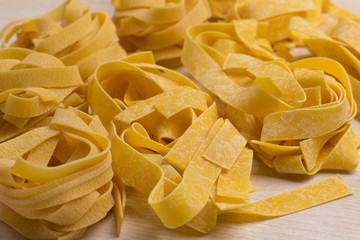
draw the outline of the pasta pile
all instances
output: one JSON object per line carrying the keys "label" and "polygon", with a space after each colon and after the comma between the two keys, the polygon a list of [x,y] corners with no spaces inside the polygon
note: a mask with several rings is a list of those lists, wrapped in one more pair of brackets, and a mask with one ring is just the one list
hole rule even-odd
{"label": "pasta pile", "polygon": [[[269,0],[239,0],[235,6],[235,19],[255,19],[268,26],[267,27],[264,34],[269,41],[274,44],[278,44],[280,42],[288,42],[291,37],[288,33],[288,28],[292,26],[294,21],[301,19],[301,21],[309,21],[314,28],[323,24],[329,21],[327,17],[323,13],[331,12],[335,5],[331,4],[329,0],[294,0],[290,1],[284,0],[273,1]],[[295,41],[295,44],[299,45],[300,43]]]}
{"label": "pasta pile", "polygon": [[53,114],[57,108],[66,108],[70,106],[75,107],[79,109],[86,110],[87,106],[82,88],[83,82],[79,73],[77,66],[71,66],[67,67],[58,59],[51,55],[21,48],[4,48],[0,50],[0,97],[1,106],[0,111],[1,116],[0,127],[0,142],[8,140],[28,130],[35,124],[48,116]]}
{"label": "pasta pile", "polygon": [[237,2],[235,8],[235,18],[240,19],[255,19],[266,26],[263,35],[273,46],[278,51],[278,55],[289,61],[294,61],[288,50],[296,47],[300,47],[304,46],[315,56],[331,58],[341,63],[348,73],[353,90],[354,97],[357,104],[360,104],[360,97],[359,93],[360,85],[360,77],[359,44],[356,39],[360,37],[359,17],[343,9],[327,0],[305,1],[299,0],[291,1],[281,0],[276,2],[265,0],[255,0],[251,1],[243,0]]}
{"label": "pasta pile", "polygon": [[119,235],[125,204],[125,190],[120,176],[113,176],[112,163],[108,134],[98,117],[88,115],[87,92],[87,79],[95,70],[100,63],[126,56],[125,52],[119,44],[114,25],[104,13],[93,13],[83,4],[75,0],[70,0],[53,10],[39,17],[15,21],[7,25],[0,34],[2,47],[0,51],[0,83],[1,105],[0,138],[1,168],[0,218],[29,239],[78,239],[85,233],[87,227],[101,220],[113,207],[115,216],[117,232]]}
{"label": "pasta pile", "polygon": [[[104,125],[110,125],[110,138],[112,143],[113,165],[114,172],[123,178],[128,185],[148,196],[148,202],[165,226],[169,228],[176,228],[186,225],[205,234],[215,227],[218,214],[250,214],[269,217],[274,217],[292,213],[334,199],[351,194],[352,190],[345,185],[339,175],[314,185],[279,195],[257,202],[248,204],[249,194],[255,190],[250,181],[252,161],[252,151],[245,147],[247,141],[234,127],[230,122],[219,117],[216,104],[212,102],[207,94],[197,89],[190,80],[175,72],[154,64],[155,62],[150,53],[140,53],[121,60],[105,63],[98,68],[89,84],[89,103],[93,112],[99,115]],[[320,189],[324,194],[316,194]],[[292,204],[285,204],[292,200]]]}
{"label": "pasta pile", "polygon": [[349,76],[350,82],[352,86],[354,98],[358,106],[360,103],[360,97],[359,93],[360,85],[360,75],[359,44],[355,41],[360,35],[360,29],[359,20],[357,17],[345,14],[347,12],[341,12],[342,14],[338,13],[334,16],[338,16],[338,18],[332,22],[325,25],[321,28],[308,30],[310,23],[308,22],[304,22],[305,27],[301,28],[291,27],[289,31],[296,35],[299,40],[303,41],[307,49],[315,56],[331,58],[339,62],[346,70]]}
{"label": "pasta pile", "polygon": [[279,0],[275,2],[269,0],[241,0],[236,2],[234,9],[234,19],[254,19],[266,25],[265,36],[274,46],[281,44],[285,44],[290,48],[297,46],[303,46],[304,44],[302,38],[307,35],[292,32],[292,30],[305,30],[307,34],[318,32],[322,37],[326,37],[327,33],[325,32],[332,26],[336,25],[337,21],[343,18],[358,20],[358,18],[353,14],[341,8],[327,0],[291,0],[293,1]]}
{"label": "pasta pile", "polygon": [[[0,32],[1,47],[19,47],[31,49],[53,55],[58,58],[67,66],[78,65],[81,76],[85,80],[93,73],[98,65],[106,61],[123,58],[126,54],[122,47],[119,45],[115,27],[110,18],[104,13],[91,13],[88,7],[76,0],[68,0],[57,8],[36,18],[17,20],[10,23]],[[16,34],[16,40],[10,44],[9,43]]]}
{"label": "pasta pile", "polygon": [[136,50],[149,50],[153,51],[156,61],[160,64],[168,66],[173,66],[180,65],[180,56],[186,28],[192,25],[202,23],[211,17],[211,11],[207,0],[182,0],[170,1],[166,0],[146,1],[118,0],[111,0],[112,4],[115,8],[114,21],[117,26],[121,44],[125,47],[126,50],[132,52]]}
{"label": "pasta pile", "polygon": [[197,80],[222,100],[227,106],[225,114],[245,137],[251,141],[251,145],[268,166],[275,168],[278,172],[306,174],[313,174],[322,169],[332,169],[353,170],[359,163],[359,156],[356,149],[359,145],[359,138],[353,133],[349,121],[356,115],[357,107],[352,95],[350,81],[346,72],[340,64],[332,60],[324,58],[310,58],[294,62],[290,64],[275,56],[271,55],[271,49],[268,40],[256,37],[261,26],[254,20],[236,20],[232,23],[199,25],[189,28],[186,39],[182,59],[184,64]]}
{"label": "pasta pile", "polygon": [[116,219],[120,224],[124,208],[124,187],[119,179],[113,178],[112,161],[110,149],[110,141],[107,137],[107,133],[97,116],[92,116],[73,108],[67,109],[57,109],[54,115],[40,122],[26,133],[0,144],[0,218],[19,232],[30,239],[73,239],[80,238],[85,232],[87,227],[101,220],[116,203],[116,210],[115,214]]}
{"label": "pasta pile", "polygon": [[[250,195],[255,189],[250,180],[254,152],[268,166],[281,173],[312,175],[323,169],[354,170],[360,161],[357,149],[360,145],[360,139],[353,131],[350,122],[357,113],[360,102],[360,46],[357,40],[360,36],[359,18],[326,0],[150,0],[111,0],[115,10],[113,21],[104,13],[92,13],[89,8],[76,0],[69,0],[53,10],[38,17],[13,21],[4,27],[0,34],[0,219],[29,239],[78,239],[85,233],[87,228],[104,218],[112,208],[115,216],[116,232],[120,234],[126,199],[124,184],[147,196],[148,203],[165,226],[172,229],[187,226],[205,234],[209,233],[216,225],[218,215],[229,214],[237,220],[247,215],[270,218],[286,215],[352,194],[352,189],[345,184],[339,175],[309,186],[281,194],[256,202],[251,202]],[[173,67],[182,64],[210,92],[201,91],[195,83],[183,75],[164,66]],[[315,57],[296,60],[291,50],[296,47],[306,47]],[[213,100],[210,93],[219,99]]]}

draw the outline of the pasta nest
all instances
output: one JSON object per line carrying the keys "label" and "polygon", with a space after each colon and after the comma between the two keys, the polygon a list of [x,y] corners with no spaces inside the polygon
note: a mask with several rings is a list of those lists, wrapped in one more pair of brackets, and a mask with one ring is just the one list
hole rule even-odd
{"label": "pasta nest", "polygon": [[31,239],[69,239],[80,238],[85,232],[87,227],[99,221],[106,216],[107,212],[115,206],[115,215],[117,222],[121,223],[125,200],[125,190],[121,180],[116,175],[113,179],[112,160],[110,149],[111,142],[107,137],[107,132],[97,116],[91,116],[74,108],[67,109],[57,109],[53,117],[49,117],[21,135],[0,144],[0,173],[1,178],[0,191],[0,205],[1,219],[25,236]]}
{"label": "pasta nest", "polygon": [[353,97],[349,77],[344,68],[338,62],[325,58],[310,58],[288,63],[281,58],[274,55],[268,40],[262,38],[262,25],[255,20],[236,20],[231,23],[198,25],[188,28],[182,59],[185,66],[195,78],[209,90],[221,99],[226,105],[225,116],[229,118],[241,133],[249,140],[251,145],[268,166],[273,167],[279,172],[290,173],[313,174],[322,169],[334,169],[353,170],[359,163],[359,157],[356,149],[359,145],[359,139],[353,132],[349,123],[357,112],[357,107]]}
{"label": "pasta nest", "polygon": [[[126,54],[123,48],[119,45],[115,26],[109,17],[104,12],[92,13],[88,7],[76,0],[68,0],[58,7],[49,12],[37,17],[26,19],[22,19],[11,22],[0,32],[1,47],[20,47],[50,54],[58,58],[67,66],[78,65],[81,77],[85,80],[93,73],[98,65],[106,61],[123,58]],[[11,40],[15,37],[14,41]]]}
{"label": "pasta nest", "polygon": [[24,132],[48,116],[52,116],[57,108],[61,108],[74,107],[86,111],[88,107],[86,100],[86,88],[78,70],[78,66],[66,66],[57,58],[51,55],[21,48],[4,48],[0,50],[0,81],[1,85],[0,90],[0,114],[1,118],[0,125],[0,143]]}

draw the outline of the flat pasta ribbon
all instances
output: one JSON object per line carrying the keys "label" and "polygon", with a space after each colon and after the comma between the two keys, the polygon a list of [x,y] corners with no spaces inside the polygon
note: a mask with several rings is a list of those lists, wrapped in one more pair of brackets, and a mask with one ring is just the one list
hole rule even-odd
{"label": "flat pasta ribbon", "polygon": [[359,80],[360,78],[359,45],[356,39],[360,38],[360,28],[359,24],[360,20],[357,16],[340,7],[328,0],[317,0],[301,1],[303,0],[289,1],[283,0],[274,2],[267,0],[255,0],[253,1],[243,0],[236,3],[233,18],[238,19],[255,19],[259,21],[258,35],[263,37],[270,41],[276,52],[277,56],[281,57],[290,62],[294,61],[294,57],[289,50],[298,47],[305,47],[315,56],[332,58],[342,64],[350,76],[350,80],[353,90],[354,98],[358,106],[360,103],[360,96],[359,92],[360,86]]}
{"label": "flat pasta ribbon", "polygon": [[224,24],[210,24],[194,26],[188,29],[182,59],[185,66],[196,79],[219,98],[227,105],[225,114],[245,137],[249,140],[251,145],[268,166],[275,168],[278,172],[306,174],[313,174],[322,169],[334,169],[353,170],[359,163],[359,156],[356,149],[359,145],[359,139],[352,131],[349,121],[355,116],[357,109],[352,93],[349,77],[343,67],[335,61],[325,58],[309,58],[288,64],[283,60],[271,54],[270,49],[264,47],[267,40],[257,37],[256,33],[261,26],[254,20],[236,20],[232,23]]}
{"label": "flat pasta ribbon", "polygon": [[[268,0],[241,0],[236,2],[233,17],[235,19],[257,19],[263,26],[263,30],[262,35],[271,42],[275,49],[282,53],[284,45],[287,48],[292,48],[296,46],[304,46],[304,42],[302,40],[303,34],[299,33],[295,34],[290,32],[289,29],[304,30],[308,32],[317,32],[328,28],[334,24],[333,19],[338,19],[342,17],[347,17],[359,21],[358,17],[334,4],[329,0],[291,0],[293,1],[281,0],[274,1]],[[326,34],[320,33],[322,37],[326,37]]]}
{"label": "flat pasta ribbon", "polygon": [[4,48],[0,50],[0,60],[1,64],[0,71],[0,114],[1,118],[0,125],[0,142],[2,142],[16,136],[26,131],[35,124],[43,119],[47,116],[52,115],[57,108],[65,108],[70,106],[87,111],[87,104],[85,101],[85,94],[82,89],[83,83],[77,66],[65,66],[60,60],[53,56],[48,54],[35,52],[31,50],[19,48]]}
{"label": "flat pasta ribbon", "polygon": [[[245,147],[247,141],[234,127],[229,121],[219,118],[216,104],[212,102],[207,94],[197,89],[190,80],[171,70],[155,65],[151,53],[140,53],[121,60],[102,64],[97,70],[89,84],[89,103],[93,112],[98,114],[103,124],[109,128],[112,145],[113,171],[122,178],[126,184],[148,196],[148,202],[162,222],[168,228],[176,228],[186,225],[205,234],[209,232],[215,227],[218,214],[234,214],[239,217],[243,214],[251,214],[274,217],[291,213],[351,194],[352,190],[344,184],[340,177],[336,176],[318,184],[283,194],[255,203],[247,203],[250,193],[255,190],[250,181],[253,151]],[[290,209],[286,203],[293,199],[300,199]],[[320,197],[316,193],[320,189],[324,190]],[[268,208],[273,205],[277,208]]]}
{"label": "flat pasta ribbon", "polygon": [[284,0],[270,1],[272,0],[241,0],[236,3],[235,10],[235,19],[256,19],[266,26],[263,34],[271,43],[286,42],[288,39],[287,28],[292,17],[296,16],[308,19],[315,25],[319,25],[327,19],[321,15],[323,8],[325,8],[329,1],[317,0],[294,0],[290,1]]}
{"label": "flat pasta ribbon", "polygon": [[118,28],[118,33],[121,43],[128,52],[132,52],[136,50],[149,50],[153,51],[157,63],[168,66],[173,66],[180,65],[180,56],[186,28],[192,25],[205,22],[211,15],[210,7],[207,0],[182,0],[168,1],[168,0],[154,1],[111,0],[112,4],[115,8],[115,12],[113,20]]}
{"label": "flat pasta ribbon", "polygon": [[113,178],[112,161],[110,149],[111,143],[107,137],[108,133],[97,116],[91,116],[74,108],[68,109],[57,109],[54,115],[23,134],[0,144],[0,218],[24,236],[31,239],[78,239],[85,233],[87,227],[101,220],[114,205],[117,228],[119,233],[124,209],[125,193],[122,181],[117,176]]}
{"label": "flat pasta ribbon", "polygon": [[64,3],[55,9],[38,17],[28,19],[16,20],[8,24],[0,33],[1,47],[8,47],[11,39],[16,35],[16,40],[9,45],[13,47],[19,47],[31,49],[40,52],[48,53],[58,58],[67,66],[78,65],[81,77],[85,80],[93,73],[98,65],[107,61],[123,58],[127,54],[119,44],[115,26],[109,17],[104,13],[91,13],[88,7],[76,0],[69,0]]}
{"label": "flat pasta ribbon", "polygon": [[353,90],[354,97],[358,106],[360,103],[360,80],[359,44],[356,39],[358,39],[360,35],[359,17],[340,7],[328,0],[317,0],[301,1],[303,0],[289,1],[283,0],[274,2],[267,0],[255,0],[253,1],[244,0],[236,2],[234,19],[255,19],[261,22],[264,28],[260,31],[262,36],[270,41],[279,56],[291,62],[294,61],[294,57],[290,54],[289,49],[296,47],[305,47],[315,56],[331,58],[341,63],[348,72]]}
{"label": "flat pasta ribbon", "polygon": [[360,62],[359,58],[360,50],[360,46],[357,40],[360,35],[360,29],[359,20],[350,16],[342,16],[336,19],[325,27],[316,29],[309,30],[309,27],[303,27],[312,25],[306,21],[302,21],[302,27],[297,27],[296,21],[300,19],[294,19],[294,24],[289,27],[288,32],[304,42],[305,46],[313,55],[321,57],[327,57],[335,60],[342,64],[349,76],[353,91],[354,98],[358,106],[360,103]]}
{"label": "flat pasta ribbon", "polygon": [[234,14],[235,4],[237,1],[238,0],[208,0],[209,5],[211,10],[211,18],[217,20],[215,19],[226,20],[230,18],[233,17]]}

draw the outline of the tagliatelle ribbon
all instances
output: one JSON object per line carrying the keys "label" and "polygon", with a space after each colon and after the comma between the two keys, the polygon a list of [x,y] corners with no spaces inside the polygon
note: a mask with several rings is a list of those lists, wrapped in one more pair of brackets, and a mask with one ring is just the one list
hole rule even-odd
{"label": "tagliatelle ribbon", "polygon": [[[343,67],[338,63],[330,59],[322,58],[310,58],[288,64],[284,61],[273,56],[274,60],[264,61],[264,47],[262,52],[253,50],[257,42],[264,43],[264,39],[256,38],[256,34],[259,30],[259,25],[253,20],[236,20],[232,23],[226,24],[211,24],[194,26],[188,29],[182,59],[185,66],[198,81],[227,104],[225,115],[231,120],[240,132],[249,140],[251,145],[268,166],[275,168],[278,172],[308,174],[313,174],[322,169],[336,169],[353,170],[359,163],[359,156],[356,149],[359,145],[359,139],[353,132],[348,122],[355,116],[357,109],[352,93],[349,77]],[[239,31],[245,26],[249,26],[247,31]]]}
{"label": "tagliatelle ribbon", "polygon": [[359,19],[357,16],[327,0],[305,1],[278,1],[274,2],[266,0],[260,0],[250,1],[245,0],[237,2],[235,9],[235,18],[240,19],[256,19],[260,21],[264,24],[266,29],[262,35],[270,41],[279,54],[277,55],[289,61],[293,61],[293,57],[289,54],[288,49],[297,46],[306,46],[310,52],[316,56],[331,58],[341,63],[350,75],[350,80],[352,85],[354,97],[357,104],[360,105],[360,98],[358,89],[360,88],[359,77],[360,66],[358,54],[360,49],[356,40],[360,32]]}
{"label": "tagliatelle ribbon", "polygon": [[[127,48],[133,50],[153,50],[156,58],[149,52],[132,55],[122,59],[126,54],[118,42],[114,26],[104,13],[94,13],[76,0],[69,0],[54,10],[36,18],[13,21],[0,34],[3,47],[7,47],[12,38],[17,36],[11,46],[29,49],[10,48],[0,49],[0,127],[0,218],[26,237],[34,239],[79,239],[89,226],[99,221],[113,208],[117,232],[119,236],[125,207],[125,189],[122,181],[146,195],[150,205],[166,227],[177,228],[186,225],[205,234],[215,228],[218,214],[231,214],[239,218],[246,214],[268,217],[282,216],[349,195],[353,192],[338,175],[322,182],[253,203],[247,203],[255,189],[250,180],[253,152],[246,146],[247,140],[266,164],[280,172],[290,173],[313,174],[322,169],[354,169],[360,162],[356,149],[360,144],[349,123],[357,110],[351,91],[351,81],[341,65],[329,59],[315,58],[294,62],[288,50],[288,38],[298,45],[307,44],[308,36],[321,38],[338,45],[355,54],[360,48],[342,27],[333,27],[320,13],[325,12],[339,19],[338,25],[357,31],[355,26],[339,17],[354,17],[327,1],[294,1],[292,7],[285,1],[278,1],[275,8],[268,9],[269,0],[238,1],[234,10],[235,1],[197,0],[111,1],[116,9],[115,20],[120,27],[118,33]],[[227,19],[244,18],[255,18],[262,21],[248,20],[237,20],[231,23],[202,25],[190,28],[186,40],[183,56],[184,63],[197,78],[226,104],[225,114],[231,121],[219,117],[216,104],[190,80],[178,73],[155,64],[155,60],[159,63],[172,66],[178,64],[186,28],[211,18]],[[88,111],[83,91],[87,91],[91,112],[99,116],[91,116],[79,110]],[[272,44],[277,46],[277,56],[273,54]],[[317,27],[323,27],[324,32],[318,31]],[[326,35],[333,30],[331,38]],[[288,64],[281,57],[292,62]]]}
{"label": "tagliatelle ribbon", "polygon": [[[360,83],[359,81],[360,77],[360,61],[359,59],[360,49],[359,45],[355,39],[360,36],[360,26],[356,19],[347,17],[341,17],[336,20],[329,26],[322,31],[319,29],[313,29],[310,31],[306,28],[299,28],[295,26],[291,26],[288,30],[290,33],[299,34],[298,38],[302,40],[309,51],[316,56],[326,57],[331,58],[341,63],[346,70],[349,76],[353,91],[354,98],[357,104],[360,104],[360,97],[359,93]],[[311,24],[305,21],[302,25],[309,25]]]}
{"label": "tagliatelle ribbon", "polygon": [[211,11],[211,17],[215,19],[221,19],[226,20],[232,17],[233,17],[236,0],[208,0]]}
{"label": "tagliatelle ribbon", "polygon": [[256,0],[252,1],[246,0],[241,0],[236,3],[235,8],[235,19],[255,19],[260,21],[266,25],[264,35],[272,44],[281,41],[286,41],[288,37],[287,34],[287,28],[292,17],[299,16],[311,20],[314,24],[319,24],[326,20],[321,14],[323,8],[325,8],[329,1],[317,0],[316,1],[310,0],[295,0],[291,1],[281,0],[275,2],[267,0]]}
{"label": "tagliatelle ribbon", "polygon": [[[114,172],[123,179],[126,184],[145,194],[150,205],[166,227],[175,228],[185,225],[203,233],[208,233],[215,227],[218,214],[232,213],[240,217],[244,214],[253,214],[273,217],[292,213],[328,201],[351,194],[352,190],[345,185],[339,176],[334,177],[314,185],[270,198],[256,203],[247,203],[250,193],[255,190],[250,181],[250,175],[252,163],[252,150],[245,147],[247,141],[234,127],[229,120],[219,119],[216,104],[212,102],[207,94],[198,90],[190,80],[171,70],[156,65],[151,53],[144,53],[132,55],[119,61],[105,63],[100,66],[89,83],[89,103],[92,111],[98,115],[105,126],[109,128],[112,145],[113,165]],[[290,208],[285,204],[295,198],[300,200]],[[321,188],[324,194],[319,196],[315,193]],[[271,204],[275,207],[270,209]]]}
{"label": "tagliatelle ribbon", "polygon": [[[261,22],[264,26],[265,30],[263,34],[265,38],[269,40],[277,49],[281,44],[286,44],[290,48],[297,46],[303,46],[303,42],[301,39],[305,35],[299,34],[295,38],[289,30],[292,28],[296,30],[307,28],[316,30],[325,29],[334,24],[331,18],[338,19],[342,17],[351,18],[358,21],[357,17],[349,12],[332,3],[328,0],[308,0],[304,1],[300,0],[295,0],[291,1],[281,0],[275,2],[267,0],[241,0],[236,3],[233,18],[238,19],[255,19]],[[298,26],[294,26],[294,21],[297,22]]]}
{"label": "tagliatelle ribbon", "polygon": [[142,2],[127,0],[112,0],[112,4],[115,8],[114,21],[118,28],[118,33],[121,43],[127,51],[144,50],[151,50],[154,54],[156,62],[168,66],[180,65],[180,56],[186,28],[192,25],[205,22],[212,15],[207,0],[187,0],[165,1],[150,1]]}
{"label": "tagliatelle ribbon", "polygon": [[16,136],[26,131],[35,124],[43,119],[47,116],[53,114],[56,108],[65,108],[70,106],[86,110],[87,105],[84,100],[85,96],[81,88],[83,82],[76,66],[65,66],[60,60],[53,56],[48,54],[35,52],[31,50],[16,48],[5,48],[0,50],[0,59],[1,63],[0,76],[0,113],[1,117],[0,126],[0,142],[2,142]]}
{"label": "tagliatelle ribbon", "polygon": [[36,127],[19,136],[0,144],[0,218],[20,233],[30,239],[69,239],[80,238],[85,232],[87,227],[101,220],[115,204],[115,218],[117,222],[117,228],[119,233],[124,209],[125,193],[121,180],[117,176],[113,178],[112,161],[110,149],[110,141],[107,137],[107,132],[97,116],[91,116],[71,107],[70,109],[57,109],[54,115],[48,122],[39,123]]}
{"label": "tagliatelle ribbon", "polygon": [[6,26],[0,34],[1,44],[2,47],[7,47],[13,36],[16,36],[16,40],[9,45],[13,47],[19,47],[31,49],[40,52],[48,53],[57,57],[67,66],[78,65],[81,76],[85,80],[93,73],[98,65],[106,61],[119,59],[127,55],[126,53],[118,43],[118,39],[116,35],[116,29],[110,18],[104,13],[91,13],[89,8],[76,0],[68,0],[57,8],[49,12],[38,17],[27,19],[13,21]]}

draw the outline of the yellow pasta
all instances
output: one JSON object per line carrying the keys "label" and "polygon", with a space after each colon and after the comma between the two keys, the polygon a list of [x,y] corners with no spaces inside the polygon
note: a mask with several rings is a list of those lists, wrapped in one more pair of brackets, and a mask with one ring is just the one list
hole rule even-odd
{"label": "yellow pasta", "polygon": [[[352,190],[344,184],[339,175],[314,185],[283,194],[255,203],[248,204],[249,194],[255,190],[250,181],[250,175],[252,163],[252,150],[245,147],[247,141],[234,127],[230,122],[219,117],[216,104],[212,102],[207,94],[198,90],[190,80],[171,70],[156,65],[151,53],[146,52],[127,57],[121,60],[101,64],[89,82],[89,103],[92,110],[110,130],[111,150],[113,157],[113,170],[130,186],[147,195],[149,204],[167,228],[176,228],[185,225],[205,234],[209,232],[215,227],[218,214],[234,214],[240,218],[244,214],[275,217],[291,213],[351,194]],[[290,208],[285,203],[298,199]],[[323,195],[316,194],[322,188]]]}
{"label": "yellow pasta", "polygon": [[350,18],[359,21],[356,16],[332,3],[328,0],[294,0],[290,1],[284,0],[273,1],[269,0],[241,0],[236,2],[233,19],[255,19],[265,26],[263,36],[267,39],[277,48],[281,44],[285,43],[290,48],[297,46],[303,46],[302,38],[306,36],[306,35],[299,33],[295,34],[291,32],[291,29],[302,30],[306,29],[307,33],[314,32],[320,33],[324,38],[327,35],[318,30],[324,30],[334,25],[333,17],[336,20],[343,17]]}
{"label": "yellow pasta", "polygon": [[[13,21],[6,26],[0,34],[1,43],[1,47],[19,47],[31,49],[40,52],[48,53],[57,57],[67,66],[78,65],[81,76],[85,80],[93,73],[98,65],[106,61],[119,59],[127,55],[119,44],[116,34],[116,29],[110,18],[104,13],[91,13],[89,8],[76,0],[69,0],[64,3],[55,9],[38,17]],[[16,40],[9,44],[13,36],[16,36]]]}
{"label": "yellow pasta", "polygon": [[211,24],[194,26],[188,29],[182,59],[184,64],[197,80],[218,97],[227,105],[225,114],[245,137],[249,140],[251,145],[268,166],[275,168],[278,172],[306,174],[313,174],[322,169],[334,169],[353,170],[359,163],[359,156],[356,150],[358,146],[358,138],[352,131],[349,121],[355,116],[357,109],[352,93],[349,77],[342,66],[335,61],[325,58],[311,58],[297,61],[289,64],[277,56],[272,55],[271,48],[267,40],[257,37],[257,33],[261,30],[261,24],[253,20],[236,20],[232,23],[224,24]]}
{"label": "yellow pasta", "polygon": [[269,0],[241,0],[236,3],[235,10],[235,18],[240,19],[255,19],[260,21],[267,25],[264,35],[271,43],[275,43],[279,41],[286,41],[288,37],[287,30],[289,23],[294,16],[297,16],[311,20],[314,25],[318,25],[327,20],[325,17],[321,15],[323,9],[327,7],[328,1],[326,0],[294,0],[290,1],[284,0],[273,1]]}
{"label": "yellow pasta", "polygon": [[38,122],[50,115],[52,115],[57,108],[65,108],[70,106],[87,111],[87,104],[85,101],[85,94],[82,89],[83,83],[77,66],[66,66],[57,58],[51,55],[30,50],[18,48],[4,48],[0,50],[0,60],[1,64],[0,75],[0,113],[1,117],[0,126],[0,142],[2,142],[16,136],[26,131]]}
{"label": "yellow pasta", "polygon": [[66,109],[57,109],[53,117],[49,117],[47,121],[42,121],[25,133],[19,136],[0,144],[0,219],[8,224],[24,236],[31,239],[78,239],[85,233],[87,227],[101,220],[114,205],[118,234],[120,230],[122,215],[124,210],[125,192],[121,181],[117,176],[113,179],[112,161],[110,149],[111,143],[107,137],[108,133],[97,116],[90,116],[74,108]]}
{"label": "yellow pasta", "polygon": [[360,104],[360,98],[358,89],[360,88],[359,63],[359,47],[357,41],[360,33],[359,18],[355,15],[344,9],[332,3],[328,0],[290,1],[283,0],[274,2],[266,0],[259,0],[251,1],[243,0],[237,2],[235,8],[235,18],[240,19],[256,19],[266,26],[262,35],[269,40],[277,51],[277,55],[289,61],[294,61],[293,57],[287,50],[296,46],[305,46],[313,55],[323,57],[331,58],[341,63],[348,72],[353,90],[354,97],[357,104]]}
{"label": "yellow pasta", "polygon": [[[76,0],[68,0],[57,8],[38,17],[11,22],[1,31],[0,74],[0,219],[29,239],[76,239],[81,237],[89,226],[101,220],[113,208],[117,234],[120,234],[126,199],[124,183],[144,194],[149,204],[165,226],[171,229],[187,226],[207,235],[216,226],[217,216],[231,214],[236,221],[248,214],[263,217],[277,217],[296,212],[352,194],[352,189],[345,184],[339,175],[315,184],[252,203],[249,195],[256,190],[250,179],[254,151],[247,147],[247,142],[266,164],[281,173],[314,174],[323,169],[352,170],[358,166],[360,159],[356,149],[360,146],[360,139],[353,131],[349,122],[357,112],[360,66],[359,62],[360,46],[354,37],[360,37],[359,18],[326,0],[239,0],[153,0],[149,1],[111,0],[115,10],[114,21],[118,29],[104,13],[91,13],[89,8]],[[217,103],[185,76],[157,64],[175,66],[180,64],[180,56],[184,65],[195,78],[225,104],[224,118],[218,113]],[[295,61],[289,48],[305,45],[317,57]],[[128,52],[145,51],[128,56],[119,43],[119,39]],[[226,21],[236,19],[229,23],[210,23],[199,25],[207,21]],[[86,114],[89,106],[93,115]],[[323,56],[337,59],[341,64]]]}
{"label": "yellow pasta", "polygon": [[[240,1],[237,6],[237,18],[254,18],[260,20],[266,27],[265,33],[262,34],[273,43],[277,49],[283,45],[281,41],[293,41],[296,45],[287,45],[289,49],[300,43],[305,45],[313,55],[332,58],[340,62],[352,76],[351,81],[354,89],[358,87],[358,72],[357,51],[358,47],[355,39],[359,31],[358,21],[358,17],[328,1],[277,1],[275,5],[272,5],[271,11],[265,11],[271,2],[264,0],[259,0],[255,1]],[[280,50],[284,53],[279,56],[289,59],[292,58],[284,48]],[[355,99],[359,104],[358,91],[354,91]]]}
{"label": "yellow pasta", "polygon": [[211,10],[211,17],[214,19],[221,19],[225,20],[229,19],[233,17],[235,8],[235,3],[238,1],[236,0],[208,0],[209,5]]}
{"label": "yellow pasta", "polygon": [[141,1],[123,0],[111,0],[112,4],[115,8],[114,21],[118,28],[118,33],[121,43],[128,52],[132,52],[136,50],[151,50],[154,54],[156,62],[168,66],[173,66],[180,65],[180,56],[186,28],[192,25],[205,22],[211,15],[210,7],[207,0],[178,0],[174,1],[162,0]]}
{"label": "yellow pasta", "polygon": [[[291,26],[288,31],[294,35],[299,35],[298,38],[302,40],[309,51],[316,56],[332,58],[342,64],[349,75],[351,86],[352,84],[353,93],[355,100],[358,105],[360,104],[360,98],[359,91],[360,85],[359,81],[360,77],[360,66],[359,53],[360,49],[359,44],[356,39],[360,36],[360,26],[356,19],[348,17],[341,17],[322,31],[321,29],[313,29],[310,31],[305,27],[300,28],[296,26]],[[310,22],[303,21],[301,26],[309,26]]]}

